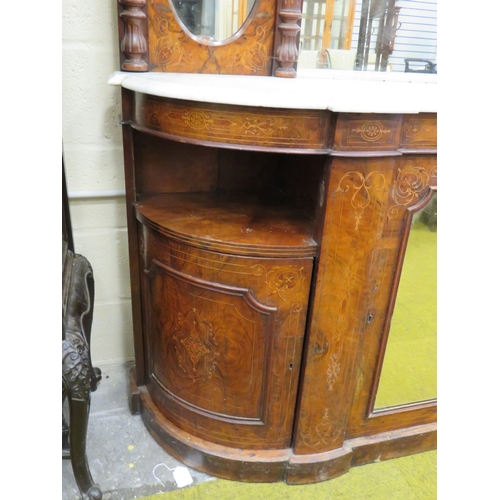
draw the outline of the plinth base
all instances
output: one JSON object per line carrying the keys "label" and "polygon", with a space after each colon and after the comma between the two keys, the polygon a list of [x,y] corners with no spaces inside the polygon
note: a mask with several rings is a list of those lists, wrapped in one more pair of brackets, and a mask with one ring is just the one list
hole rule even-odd
{"label": "plinth base", "polygon": [[348,472],[351,467],[385,460],[436,449],[437,432],[435,423],[418,426],[371,436],[347,440],[341,448],[322,453],[296,456],[291,448],[279,450],[247,450],[219,445],[193,436],[174,425],[160,412],[152,400],[145,386],[138,387],[135,380],[135,369],[130,370],[130,405],[132,413],[141,415],[143,421],[150,433],[169,454],[193,469],[221,478],[246,482],[273,482],[284,481],[290,484],[309,484],[328,480]]}

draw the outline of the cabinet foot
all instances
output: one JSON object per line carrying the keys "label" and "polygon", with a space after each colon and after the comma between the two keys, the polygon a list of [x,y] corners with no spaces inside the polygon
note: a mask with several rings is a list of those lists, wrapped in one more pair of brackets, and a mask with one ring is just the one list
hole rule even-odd
{"label": "cabinet foot", "polygon": [[129,370],[129,407],[132,414],[136,415],[140,414],[141,406],[140,395],[139,390],[137,386],[135,371],[135,366]]}
{"label": "cabinet foot", "polygon": [[352,456],[352,450],[347,446],[342,448],[333,450],[328,452],[309,455],[293,455],[290,459],[286,481],[289,484],[307,484],[325,481],[342,475],[348,472],[351,466]]}

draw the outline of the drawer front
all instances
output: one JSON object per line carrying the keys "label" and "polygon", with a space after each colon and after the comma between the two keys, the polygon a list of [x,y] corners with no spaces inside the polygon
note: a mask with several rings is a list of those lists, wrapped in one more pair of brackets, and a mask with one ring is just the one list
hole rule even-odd
{"label": "drawer front", "polygon": [[338,114],[334,140],[334,149],[338,151],[386,151],[402,149],[435,149],[437,145],[437,119],[435,113],[427,113],[400,115],[368,114],[349,114]]}
{"label": "drawer front", "polygon": [[234,145],[249,149],[274,149],[301,150],[305,149],[318,150],[326,150],[330,147],[329,142],[331,113],[325,110],[295,110],[256,108],[241,106],[230,106],[174,100],[137,93],[134,119],[137,125],[148,131],[159,132],[172,138],[194,143],[214,143],[221,146]]}
{"label": "drawer front", "polygon": [[402,123],[403,115],[357,114],[339,114],[337,121],[334,143],[334,149],[341,151],[373,151],[396,150],[399,146],[401,123]]}
{"label": "drawer front", "polygon": [[437,148],[437,118],[435,114],[422,113],[424,114],[412,115],[406,115],[403,121],[401,137],[401,148]]}
{"label": "drawer front", "polygon": [[143,225],[141,239],[143,262],[143,304],[146,338],[148,388],[156,404],[174,424],[196,436],[228,446],[252,448],[284,448],[290,445],[313,258],[281,260],[237,257],[193,248],[183,243],[175,242]]}

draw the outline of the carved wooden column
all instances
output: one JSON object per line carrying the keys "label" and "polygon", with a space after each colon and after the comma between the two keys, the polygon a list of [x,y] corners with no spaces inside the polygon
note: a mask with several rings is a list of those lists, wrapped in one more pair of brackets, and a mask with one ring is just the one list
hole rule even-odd
{"label": "carved wooden column", "polygon": [[118,0],[123,6],[123,10],[119,15],[123,22],[123,31],[121,33],[121,41],[120,48],[125,57],[121,64],[121,69],[125,71],[148,71],[148,64],[145,59],[148,48],[147,41],[143,31],[144,21],[147,17],[143,10],[147,4],[147,0]]}
{"label": "carved wooden column", "polygon": [[279,17],[281,22],[278,26],[277,34],[279,34],[280,38],[277,44],[276,54],[276,58],[278,62],[278,66],[273,74],[278,77],[292,78],[296,77],[296,71],[293,64],[297,63],[299,54],[297,44],[297,38],[300,31],[299,21],[302,19],[301,4],[301,0],[283,0],[279,12]]}

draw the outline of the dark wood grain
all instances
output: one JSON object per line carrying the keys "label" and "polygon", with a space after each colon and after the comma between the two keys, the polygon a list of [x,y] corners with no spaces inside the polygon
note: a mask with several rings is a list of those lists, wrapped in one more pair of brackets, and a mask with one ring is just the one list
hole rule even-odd
{"label": "dark wood grain", "polygon": [[147,16],[144,11],[147,4],[147,0],[118,0],[119,26],[120,50],[121,69],[124,71],[137,72],[143,72],[148,71],[148,51],[147,30],[148,22]]}
{"label": "dark wood grain", "polygon": [[[132,308],[132,315],[134,338],[134,346],[137,382],[142,385],[145,381],[144,374],[144,347],[142,325],[142,315],[140,283],[141,279],[139,268],[138,236],[137,233],[138,227],[135,215],[134,204],[137,196],[136,187],[137,178],[136,173],[134,139],[133,141],[134,131],[129,127],[125,125],[122,128],[126,197],[126,209],[128,232],[129,263],[131,290]],[[130,117],[135,101],[135,97],[134,93],[122,88],[123,116],[126,121]]]}
{"label": "dark wood grain", "polygon": [[299,54],[298,45],[298,41],[300,30],[300,22],[302,18],[302,10],[301,12],[302,2],[299,0],[292,0],[284,1],[280,0],[278,3],[278,14],[280,22],[277,25],[277,33],[279,33],[279,38],[277,38],[275,58],[278,65],[274,71],[274,76],[286,78],[292,78],[296,77],[296,68]]}
{"label": "dark wood grain", "polygon": [[218,151],[214,148],[203,148],[158,138],[149,134],[135,132],[133,136],[134,142],[134,157],[141,166],[141,173],[136,179],[136,190],[139,198],[142,194],[196,192],[213,192],[217,187],[219,172]]}

